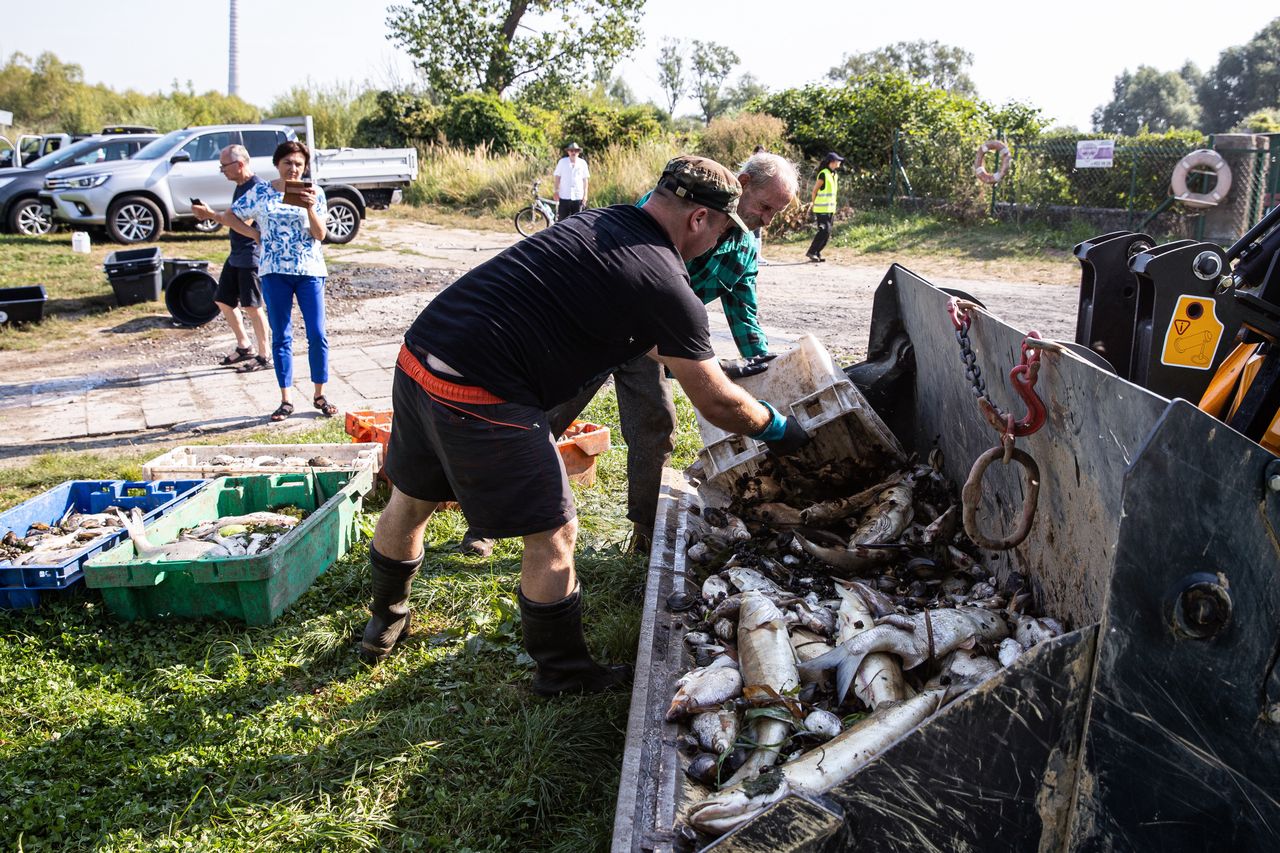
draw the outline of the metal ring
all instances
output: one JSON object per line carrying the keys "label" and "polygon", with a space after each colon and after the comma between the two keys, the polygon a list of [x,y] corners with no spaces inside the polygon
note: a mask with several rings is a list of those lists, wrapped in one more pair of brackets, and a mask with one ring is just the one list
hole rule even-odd
{"label": "metal ring", "polygon": [[975,460],[962,491],[962,514],[965,531],[974,542],[980,547],[992,550],[1009,550],[1021,543],[1029,534],[1037,506],[1040,477],[1038,465],[1030,455],[1020,448],[1014,448],[1010,457],[1024,468],[1025,476],[1026,496],[1019,524],[1012,534],[1002,539],[990,539],[978,528],[977,509],[981,496],[981,484],[986,469],[994,461],[1005,458],[1006,449],[1003,445],[990,448]]}

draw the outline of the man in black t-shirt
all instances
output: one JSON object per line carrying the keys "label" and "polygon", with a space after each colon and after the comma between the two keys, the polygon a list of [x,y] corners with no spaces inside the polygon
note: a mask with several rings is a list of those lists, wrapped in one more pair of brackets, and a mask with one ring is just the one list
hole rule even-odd
{"label": "man in black t-shirt", "polygon": [[398,361],[393,388],[394,423],[384,469],[393,486],[391,499],[379,520],[370,550],[374,598],[361,652],[369,663],[383,659],[409,628],[408,600],[411,582],[421,562],[424,527],[439,502],[456,499],[476,532],[493,538],[524,537],[519,597],[525,648],[538,666],[532,689],[542,695],[602,690],[630,682],[630,667],[598,665],[587,651],[581,625],[581,598],[572,560],[577,527],[572,495],[546,412],[617,366],[647,353],[668,367],[705,418],[720,428],[765,440],[777,452],[793,452],[809,440],[797,422],[756,400],[728,379],[713,356],[706,311],[690,287],[684,262],[710,249],[727,227],[743,227],[735,211],[740,187],[733,173],[707,158],[685,156],[669,162],[651,199],[643,207],[617,206],[586,211],[517,244],[463,276],[432,301],[408,330]]}

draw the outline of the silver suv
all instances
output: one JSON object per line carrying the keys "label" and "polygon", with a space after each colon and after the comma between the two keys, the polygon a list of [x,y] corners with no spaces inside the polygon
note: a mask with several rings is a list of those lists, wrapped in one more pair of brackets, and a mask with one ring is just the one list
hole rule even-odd
{"label": "silver suv", "polygon": [[191,212],[193,198],[222,211],[230,207],[234,184],[224,178],[219,167],[219,153],[228,144],[241,144],[249,151],[252,171],[267,181],[279,177],[271,158],[279,143],[297,138],[289,127],[268,125],[224,125],[189,128],[170,132],[148,144],[129,159],[61,170],[48,176],[40,195],[55,220],[75,226],[104,226],[114,241],[127,244],[155,241],[163,231],[179,223],[197,223]]}

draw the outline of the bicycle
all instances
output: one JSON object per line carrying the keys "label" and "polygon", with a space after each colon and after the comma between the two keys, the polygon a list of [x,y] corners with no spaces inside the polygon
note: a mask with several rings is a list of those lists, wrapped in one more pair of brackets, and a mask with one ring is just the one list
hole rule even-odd
{"label": "bicycle", "polygon": [[557,220],[556,211],[553,200],[539,196],[538,191],[541,181],[534,181],[531,191],[533,201],[529,206],[518,211],[514,217],[514,224],[518,232],[523,236],[530,236],[554,224]]}

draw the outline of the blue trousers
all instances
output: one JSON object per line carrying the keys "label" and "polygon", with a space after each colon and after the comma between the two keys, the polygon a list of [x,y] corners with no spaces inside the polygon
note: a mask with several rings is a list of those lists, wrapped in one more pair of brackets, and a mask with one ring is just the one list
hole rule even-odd
{"label": "blue trousers", "polygon": [[293,385],[292,354],[292,309],[295,296],[303,317],[308,345],[308,358],[312,383],[320,384],[328,381],[328,343],[325,331],[325,314],[323,294],[326,278],[321,277],[272,273],[261,276],[261,284],[271,332],[275,374],[280,388],[289,388]]}

